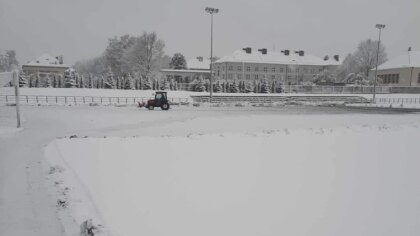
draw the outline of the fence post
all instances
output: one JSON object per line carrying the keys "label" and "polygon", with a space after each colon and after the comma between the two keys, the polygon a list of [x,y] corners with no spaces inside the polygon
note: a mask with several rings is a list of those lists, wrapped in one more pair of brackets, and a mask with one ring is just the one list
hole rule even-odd
{"label": "fence post", "polygon": [[102,105],[102,97],[100,97],[100,101]]}
{"label": "fence post", "polygon": [[38,103],[38,96],[36,96],[36,103]]}
{"label": "fence post", "polygon": [[76,97],[74,95],[73,99],[74,97],[74,103],[76,106]]}
{"label": "fence post", "polygon": [[6,94],[6,104],[8,101],[8,96]]}
{"label": "fence post", "polygon": [[56,104],[58,104],[58,96],[55,96]]}
{"label": "fence post", "polygon": [[85,97],[83,95],[83,104],[85,104]]}
{"label": "fence post", "polygon": [[29,103],[28,96],[26,94],[26,99],[28,105]]}
{"label": "fence post", "polygon": [[46,102],[48,105],[48,96],[46,96]]}
{"label": "fence post", "polygon": [[67,96],[63,97],[65,98],[65,104],[67,104]]}

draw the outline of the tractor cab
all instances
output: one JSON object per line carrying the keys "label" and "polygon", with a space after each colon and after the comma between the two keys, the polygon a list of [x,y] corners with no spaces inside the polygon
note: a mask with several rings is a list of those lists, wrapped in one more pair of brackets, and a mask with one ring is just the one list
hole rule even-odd
{"label": "tractor cab", "polygon": [[147,101],[147,104],[144,106],[150,110],[153,110],[155,106],[156,107],[160,107],[163,110],[168,110],[170,106],[168,102],[167,96],[167,92],[157,91],[155,94],[155,98]]}

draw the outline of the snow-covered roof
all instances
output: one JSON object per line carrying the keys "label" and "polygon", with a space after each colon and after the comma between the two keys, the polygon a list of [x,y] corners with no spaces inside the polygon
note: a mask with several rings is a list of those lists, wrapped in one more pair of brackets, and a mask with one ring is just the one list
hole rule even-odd
{"label": "snow-covered roof", "polygon": [[233,53],[218,60],[216,63],[229,62],[241,62],[254,63],[277,64],[302,65],[317,65],[321,66],[336,65],[341,65],[341,60],[337,61],[332,57],[326,61],[319,57],[305,53],[303,57],[291,50],[289,55],[284,55],[283,53],[279,52],[268,51],[265,55],[258,51],[253,49],[251,53],[247,53],[243,50],[238,50]]}
{"label": "snow-covered roof", "polygon": [[210,61],[211,60],[207,59],[200,57],[199,57],[197,58],[191,59],[187,61],[187,65],[188,69],[192,69],[192,70],[196,69],[201,70],[209,70],[210,68]]}
{"label": "snow-covered roof", "polygon": [[64,64],[60,64],[60,63],[59,59],[48,54],[44,54],[39,57],[33,60],[32,60],[22,66],[39,66],[58,67],[63,67],[68,68],[69,66]]}
{"label": "snow-covered roof", "polygon": [[378,70],[390,69],[401,68],[416,67],[420,67],[420,51],[410,51],[412,52],[407,52],[388,61],[378,66]]}

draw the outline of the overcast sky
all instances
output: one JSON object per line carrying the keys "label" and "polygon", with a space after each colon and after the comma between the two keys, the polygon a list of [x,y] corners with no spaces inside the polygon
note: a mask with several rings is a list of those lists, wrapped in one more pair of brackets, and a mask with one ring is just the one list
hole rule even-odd
{"label": "overcast sky", "polygon": [[210,17],[203,11],[206,6],[217,7],[221,11],[214,17],[214,45],[215,55],[221,57],[245,46],[262,47],[278,51],[285,49],[303,49],[308,53],[320,56],[337,54],[344,55],[354,51],[359,41],[369,38],[378,39],[377,30],[373,27],[377,22],[386,24],[382,39],[390,57],[404,53],[410,45],[415,50],[420,50],[420,0],[234,0],[109,0],[0,0],[0,50],[15,49],[21,64],[45,52],[54,55],[62,54],[66,63],[71,64],[80,59],[85,59],[100,55],[106,47],[107,39],[115,35],[122,35],[126,33],[137,35],[145,31],[155,31],[166,43],[165,52],[169,55],[179,51],[189,58],[201,55],[209,57],[210,33]]}

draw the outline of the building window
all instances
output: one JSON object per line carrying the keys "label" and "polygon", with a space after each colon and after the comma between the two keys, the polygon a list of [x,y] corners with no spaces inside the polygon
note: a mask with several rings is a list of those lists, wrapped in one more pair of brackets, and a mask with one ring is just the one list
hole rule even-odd
{"label": "building window", "polygon": [[246,71],[250,72],[250,67],[248,65]]}
{"label": "building window", "polygon": [[259,71],[259,68],[257,67],[255,67],[255,71]]}
{"label": "building window", "polygon": [[258,80],[258,76],[259,78],[258,74],[255,74],[254,76],[254,80]]}
{"label": "building window", "polygon": [[225,78],[225,74],[223,74],[222,77],[223,81]]}
{"label": "building window", "polygon": [[417,83],[420,83],[420,72],[418,75],[418,79]]}
{"label": "building window", "polygon": [[273,67],[272,70],[273,73],[277,72],[276,71],[275,67]]}
{"label": "building window", "polygon": [[280,67],[280,73],[283,73],[283,67]]}
{"label": "building window", "polygon": [[237,74],[237,77],[240,81],[242,79],[242,75],[241,74]]}
{"label": "building window", "polygon": [[242,71],[242,67],[240,66],[237,67],[238,71]]}
{"label": "building window", "polygon": [[305,75],[306,74],[308,73],[308,69],[306,67],[304,70]]}
{"label": "building window", "polygon": [[233,75],[232,77],[232,74],[228,74],[228,79],[232,79]]}
{"label": "building window", "polygon": [[220,76],[220,71],[218,69],[217,74],[217,76]]}
{"label": "building window", "polygon": [[297,73],[299,73],[299,68],[296,68],[295,71]]}
{"label": "building window", "polygon": [[287,72],[291,72],[291,68],[287,67]]}
{"label": "building window", "polygon": [[223,72],[225,69],[223,65],[222,70]]}
{"label": "building window", "polygon": [[271,75],[271,79],[274,80],[275,80],[275,75]]}
{"label": "building window", "polygon": [[233,66],[229,66],[228,69],[230,71],[234,70],[233,69]]}
{"label": "building window", "polygon": [[267,72],[267,67],[264,67],[263,71],[264,69],[264,72]]}
{"label": "building window", "polygon": [[250,80],[250,74],[246,74],[246,79],[249,80]]}
{"label": "building window", "polygon": [[315,73],[315,69],[311,69],[311,74],[314,74]]}

